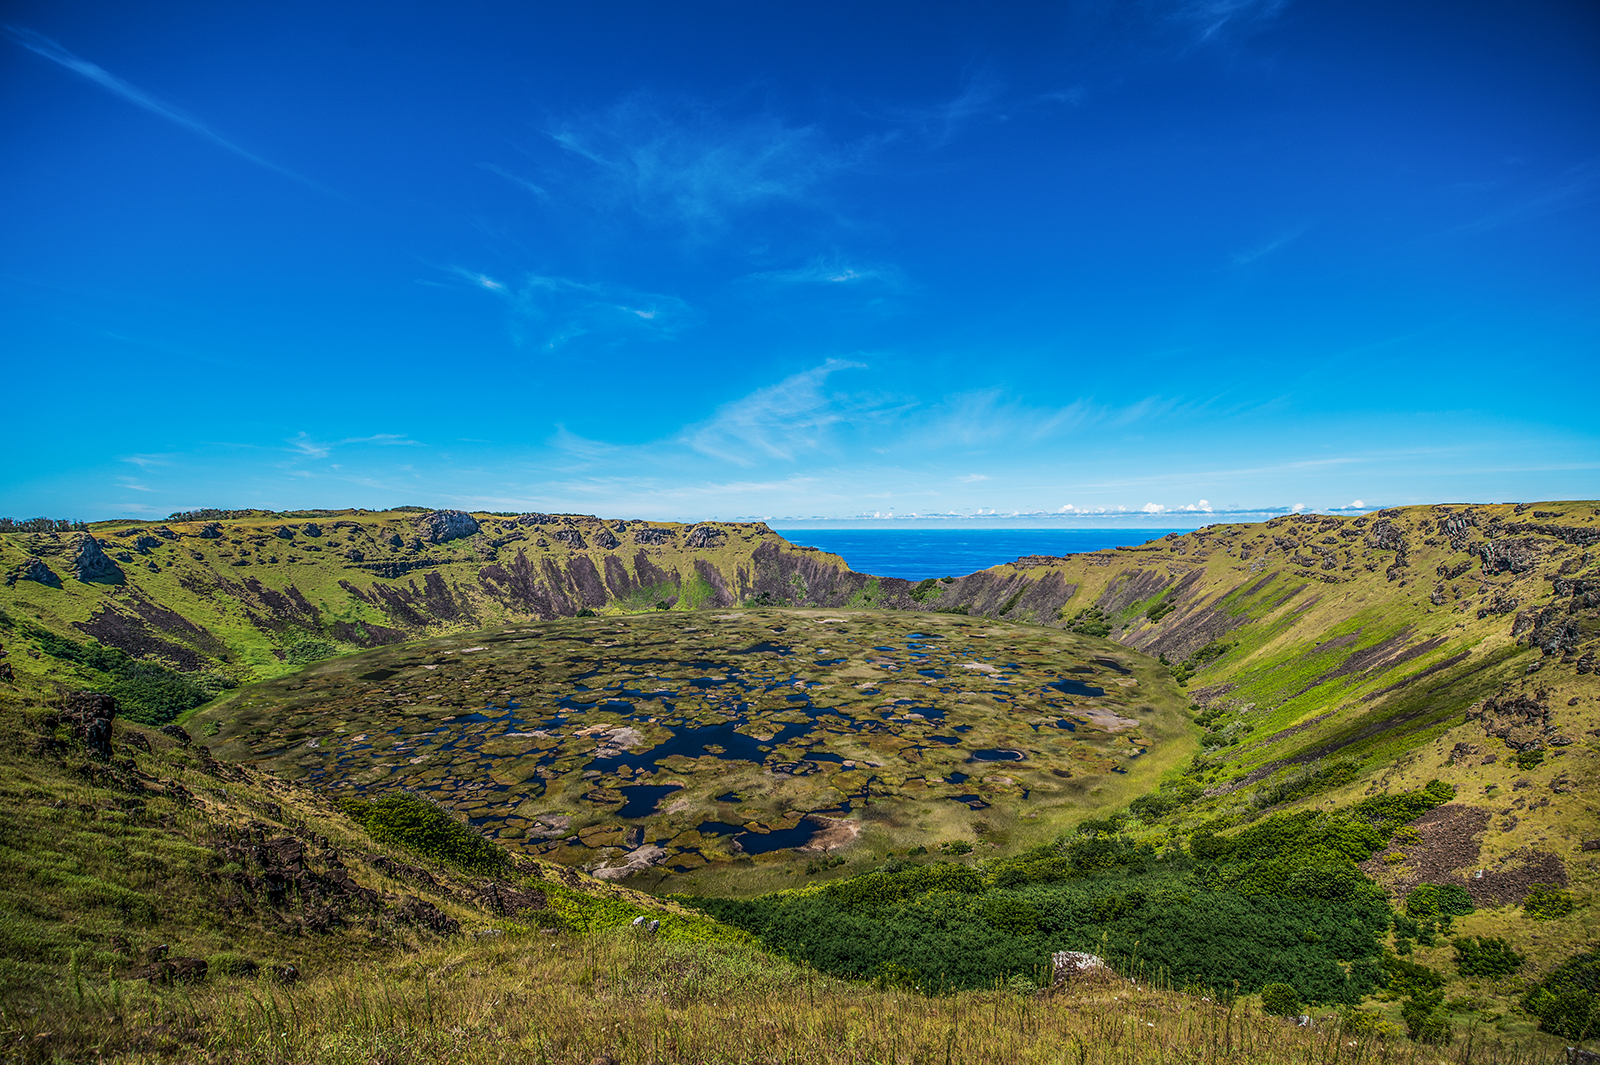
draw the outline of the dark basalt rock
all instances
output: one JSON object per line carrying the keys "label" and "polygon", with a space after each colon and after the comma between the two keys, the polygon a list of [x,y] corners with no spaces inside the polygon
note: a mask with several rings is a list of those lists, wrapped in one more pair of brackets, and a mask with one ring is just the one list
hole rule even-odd
{"label": "dark basalt rock", "polygon": [[151,549],[160,547],[163,545],[161,540],[154,536],[142,534],[135,538],[132,545],[134,550],[141,554],[148,554]]}
{"label": "dark basalt rock", "polygon": [[289,540],[294,537],[295,531],[292,527],[279,525],[274,531],[273,535],[281,539]]}
{"label": "dark basalt rock", "polygon": [[479,531],[479,524],[470,514],[456,510],[441,510],[417,517],[414,524],[420,538],[429,543],[438,544],[472,535]]}
{"label": "dark basalt rock", "polygon": [[116,714],[117,706],[114,698],[106,694],[87,692],[72,692],[63,698],[64,710],[63,719],[71,723],[81,740],[93,756],[104,759],[111,756],[112,721]]}
{"label": "dark basalt rock", "polygon": [[698,549],[708,549],[719,545],[727,538],[722,530],[702,525],[691,530],[686,540],[686,545],[691,548]]}
{"label": "dark basalt rock", "polygon": [[177,740],[180,745],[187,747],[191,741],[190,735],[180,726],[175,723],[169,723],[162,726],[160,730],[163,734]]}
{"label": "dark basalt rock", "polygon": [[595,544],[606,550],[613,550],[619,546],[621,542],[609,529],[602,529],[594,538]]}
{"label": "dark basalt rock", "polygon": [[553,539],[560,541],[575,549],[585,549],[587,545],[578,530],[570,528],[562,528],[552,534]]}
{"label": "dark basalt rock", "polygon": [[173,530],[168,527],[163,525],[154,528],[150,531],[157,536],[167,540],[173,540],[177,538],[178,534]]}
{"label": "dark basalt rock", "polygon": [[196,534],[199,538],[210,539],[220,539],[222,534],[220,523],[214,522],[207,522]]}
{"label": "dark basalt rock", "polygon": [[27,561],[7,575],[6,582],[7,586],[13,586],[19,581],[31,581],[58,589],[62,587],[61,579],[38,557],[30,557]]}
{"label": "dark basalt rock", "polygon": [[1501,539],[1484,543],[1480,549],[1484,572],[1492,575],[1507,571],[1514,573],[1526,572],[1534,567],[1538,559],[1534,541],[1530,539]]}
{"label": "dark basalt rock", "polygon": [[308,522],[302,527],[302,531],[309,537],[320,537],[323,531],[319,524],[312,522]]}
{"label": "dark basalt rock", "polygon": [[633,532],[633,537],[636,543],[648,545],[661,545],[670,543],[673,535],[672,530],[652,527],[642,527]]}
{"label": "dark basalt rock", "polygon": [[414,897],[407,897],[406,901],[399,907],[396,913],[397,918],[411,924],[429,929],[440,935],[454,935],[460,932],[460,922],[446,915],[430,902]]}
{"label": "dark basalt rock", "polygon": [[89,534],[84,532],[79,540],[72,564],[75,577],[82,582],[121,584],[125,582],[124,573],[114,560],[106,555],[99,541]]}

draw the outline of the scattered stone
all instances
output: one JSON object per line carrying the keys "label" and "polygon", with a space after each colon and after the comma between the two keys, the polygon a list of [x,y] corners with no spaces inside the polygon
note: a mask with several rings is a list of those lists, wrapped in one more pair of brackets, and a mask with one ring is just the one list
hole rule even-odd
{"label": "scattered stone", "polygon": [[182,746],[188,747],[191,741],[190,735],[180,726],[175,723],[169,723],[161,727],[160,732],[174,739]]}

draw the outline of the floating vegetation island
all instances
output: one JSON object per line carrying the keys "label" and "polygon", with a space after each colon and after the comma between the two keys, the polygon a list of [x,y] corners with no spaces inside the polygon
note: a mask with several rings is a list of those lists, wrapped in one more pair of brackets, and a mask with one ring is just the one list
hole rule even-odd
{"label": "floating vegetation island", "polygon": [[814,610],[743,610],[582,618],[455,636],[339,659],[253,688],[191,720],[221,756],[266,764],[276,772],[338,793],[371,794],[400,787],[431,796],[505,844],[615,878],[645,874],[653,885],[676,873],[689,886],[747,878],[765,887],[809,856],[1054,837],[1067,823],[1151,786],[1186,726],[1180,694],[1165,669],[1141,654],[1068,632],[957,616]]}

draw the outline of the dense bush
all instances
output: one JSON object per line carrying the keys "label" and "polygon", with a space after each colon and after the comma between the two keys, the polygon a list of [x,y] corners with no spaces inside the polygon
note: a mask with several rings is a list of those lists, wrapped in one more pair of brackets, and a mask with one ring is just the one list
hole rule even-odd
{"label": "dense bush", "polygon": [[308,665],[332,657],[336,652],[336,647],[332,642],[318,637],[304,636],[297,639],[285,647],[285,661],[297,665]]}
{"label": "dense bush", "polygon": [[1539,1018],[1541,1030],[1569,1039],[1582,1040],[1600,1034],[1600,956],[1586,953],[1576,955],[1553,971],[1525,995],[1522,1008]]}
{"label": "dense bush", "polygon": [[1125,973],[1163,976],[1173,983],[1252,992],[1271,982],[1291,983],[1315,1001],[1351,1002],[1380,984],[1378,935],[1384,926],[1372,913],[1336,903],[1269,898],[1248,899],[1225,893],[1197,891],[1172,877],[1106,877],[1071,883],[1028,883],[1006,889],[989,886],[983,871],[942,863],[834,882],[819,890],[746,899],[698,899],[690,901],[719,919],[753,933],[778,951],[839,976],[870,980],[888,967],[915,975],[915,985],[926,990],[990,987],[1018,975],[1036,977],[1046,970],[1053,950],[1082,950],[1106,956]]}
{"label": "dense bush", "polygon": [[1458,884],[1437,885],[1433,884],[1421,884],[1406,895],[1405,910],[1407,916],[1414,918],[1463,916],[1474,912],[1474,904],[1465,886]]}
{"label": "dense bush", "polygon": [[1262,1007],[1265,1012],[1279,1016],[1297,1016],[1303,1006],[1293,986],[1281,982],[1268,984],[1262,990],[1261,995]]}
{"label": "dense bush", "polygon": [[1497,937],[1463,937],[1454,940],[1455,962],[1460,973],[1465,976],[1499,977],[1512,974],[1521,968],[1525,961],[1525,956],[1515,951],[1505,939]]}
{"label": "dense bush", "polygon": [[1388,994],[1396,998],[1405,998],[1431,994],[1442,989],[1444,981],[1443,975],[1436,970],[1392,955],[1385,955],[1381,963]]}
{"label": "dense bush", "polygon": [[394,791],[373,800],[351,798],[340,802],[341,811],[361,825],[375,841],[396,844],[428,858],[453,865],[472,873],[491,875],[502,871],[508,862],[506,853],[493,843],[457,820],[438,803],[407,792]]}
{"label": "dense bush", "polygon": [[1525,916],[1539,920],[1553,920],[1569,915],[1573,909],[1573,901],[1571,895],[1554,885],[1537,884],[1533,885],[1524,901],[1523,908]]}
{"label": "dense bush", "polygon": [[1112,624],[1101,609],[1091,606],[1081,609],[1068,620],[1065,627],[1069,632],[1096,637],[1106,637],[1112,630]]}
{"label": "dense bush", "polygon": [[1451,1031],[1448,1019],[1443,1008],[1444,997],[1442,990],[1417,994],[1409,999],[1402,1006],[1402,1016],[1409,1036],[1415,1041],[1432,1045],[1444,1045],[1450,1042]]}
{"label": "dense bush", "polygon": [[[1350,1003],[1387,985],[1394,998],[1420,998],[1413,1012],[1418,1032],[1437,1039],[1437,1004],[1427,1004],[1443,984],[1439,973],[1383,952],[1382,943],[1396,918],[1383,891],[1355,865],[1384,847],[1401,824],[1453,798],[1452,787],[1434,782],[1417,792],[1375,797],[1342,810],[1308,811],[1266,817],[1227,838],[1210,829],[1194,833],[1187,848],[1158,849],[1123,833],[1125,817],[1086,820],[1067,836],[1014,856],[967,865],[944,861],[918,865],[899,859],[873,872],[802,889],[747,899],[690,899],[691,904],[760,938],[771,948],[836,975],[861,979],[888,979],[927,990],[1005,986],[1012,978],[1041,980],[1054,950],[1081,950],[1103,955],[1129,975],[1162,976],[1176,984],[1254,993],[1273,983],[1287,984],[1306,1003]],[[1460,901],[1435,889],[1433,907],[1456,908]],[[1182,795],[1185,784],[1156,793]]]}

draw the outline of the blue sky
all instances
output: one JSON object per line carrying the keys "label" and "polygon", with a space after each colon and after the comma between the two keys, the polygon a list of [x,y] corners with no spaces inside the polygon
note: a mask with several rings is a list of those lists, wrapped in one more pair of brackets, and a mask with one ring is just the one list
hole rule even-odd
{"label": "blue sky", "polygon": [[0,48],[0,328],[9,433],[0,514],[91,518],[159,516],[180,508],[429,505],[657,517],[1053,512],[1091,523],[1113,516],[1600,496],[1600,389],[1600,10],[1592,4],[1152,0],[1053,4],[389,4],[9,3]]}

